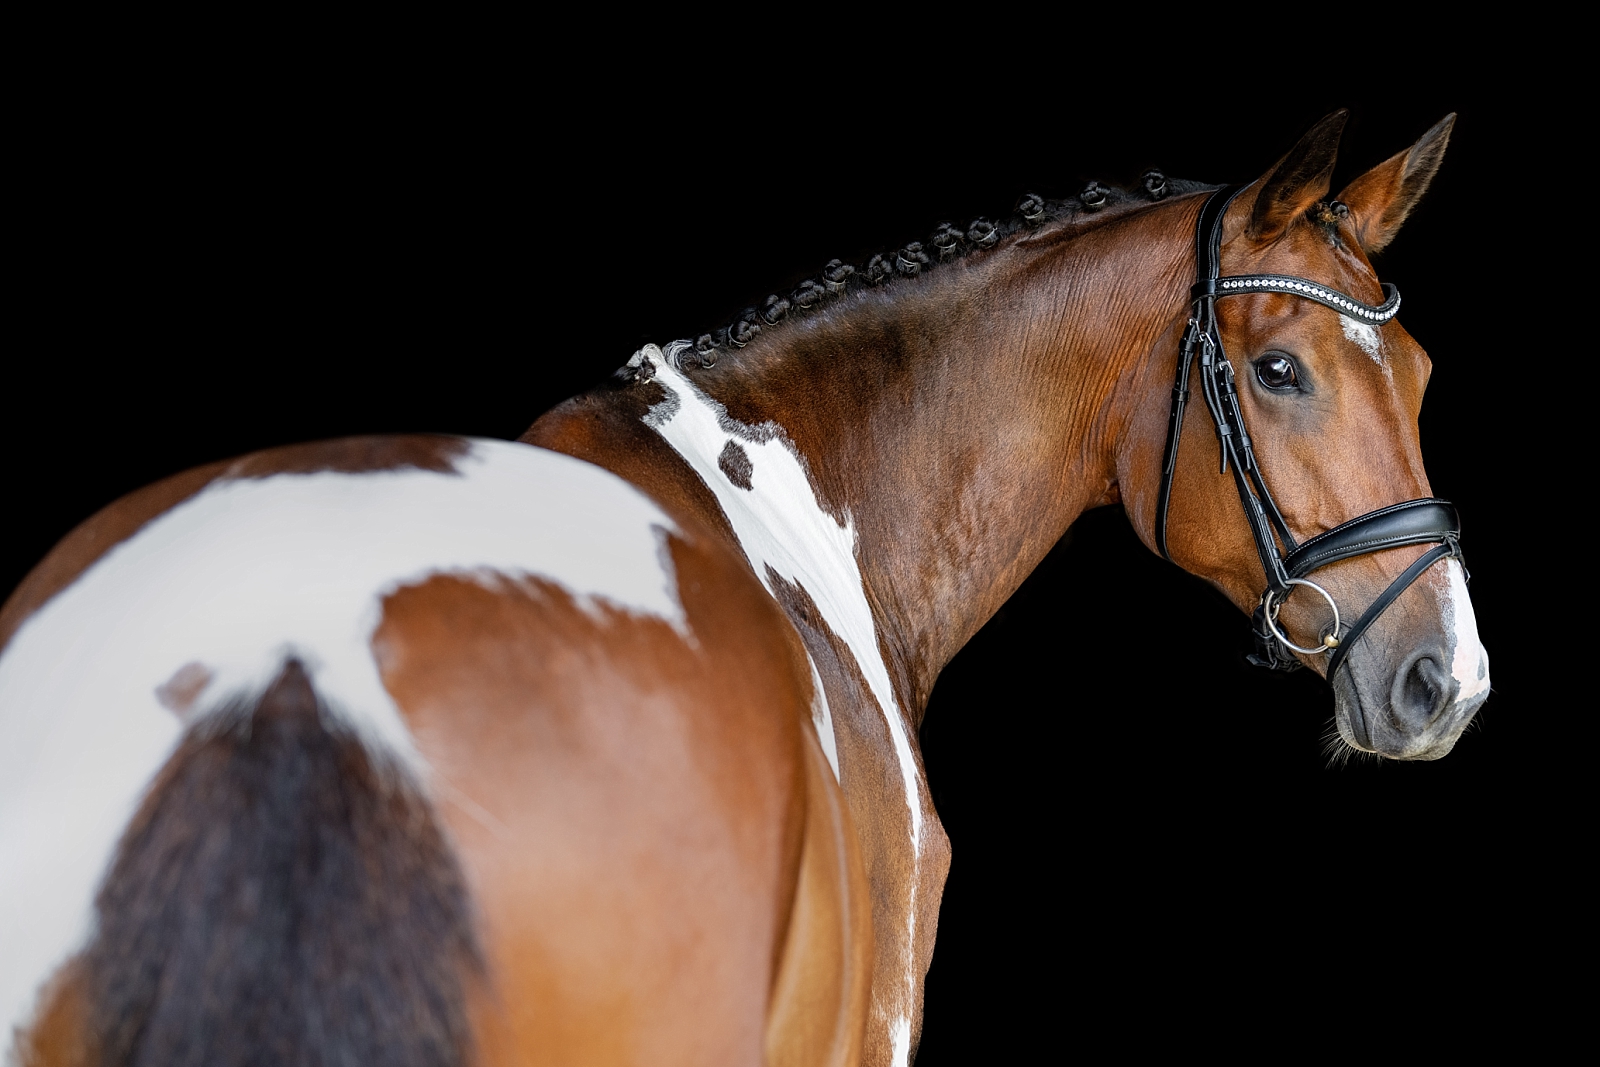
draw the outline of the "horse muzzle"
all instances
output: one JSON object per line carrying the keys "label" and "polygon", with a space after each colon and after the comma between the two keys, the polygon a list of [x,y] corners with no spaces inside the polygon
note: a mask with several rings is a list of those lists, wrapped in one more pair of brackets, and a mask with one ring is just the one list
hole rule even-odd
{"label": "horse muzzle", "polygon": [[1358,649],[1332,680],[1335,699],[1335,721],[1340,737],[1353,748],[1394,759],[1432,761],[1450,752],[1489,694],[1487,653],[1476,643],[1466,656],[1457,653],[1448,636],[1411,647],[1398,658]]}

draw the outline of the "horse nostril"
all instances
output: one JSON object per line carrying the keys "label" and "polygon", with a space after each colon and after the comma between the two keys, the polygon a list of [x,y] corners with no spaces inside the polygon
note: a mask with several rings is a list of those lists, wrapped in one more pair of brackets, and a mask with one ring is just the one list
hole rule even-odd
{"label": "horse nostril", "polygon": [[1396,680],[1392,703],[1394,713],[1398,725],[1412,732],[1420,732],[1433,724],[1453,702],[1457,686],[1455,679],[1431,655],[1421,654],[1401,670]]}

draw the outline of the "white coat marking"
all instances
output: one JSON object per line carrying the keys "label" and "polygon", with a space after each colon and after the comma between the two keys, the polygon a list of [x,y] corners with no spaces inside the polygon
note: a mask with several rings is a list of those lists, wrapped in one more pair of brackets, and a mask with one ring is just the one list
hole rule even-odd
{"label": "white coat marking", "polygon": [[1446,559],[1447,585],[1444,607],[1444,623],[1450,633],[1453,646],[1451,667],[1452,675],[1458,684],[1457,703],[1471,700],[1489,688],[1488,658],[1477,631],[1475,613],[1459,560]]}
{"label": "white coat marking", "polygon": [[909,1064],[910,1046],[910,1022],[908,1017],[902,1016],[896,1018],[890,1028],[892,1064],[903,1066]]}
{"label": "white coat marking", "polygon": [[38,985],[85,942],[92,919],[92,898],[120,833],[183,732],[178,717],[161,705],[157,690],[187,664],[198,663],[212,674],[192,710],[213,709],[223,699],[260,692],[291,651],[307,664],[319,693],[348,718],[373,747],[451,796],[460,791],[423,766],[397,708],[383,687],[369,646],[384,594],[437,573],[464,574],[490,583],[538,575],[563,585],[587,611],[602,603],[665,619],[685,634],[687,626],[663,540],[674,524],[652,501],[622,480],[581,460],[525,445],[476,440],[451,475],[411,469],[353,474],[326,472],[218,482],[156,519],[95,563],[22,625],[0,657],[0,985],[0,1017],[6,1037],[30,1017]]}
{"label": "white coat marking", "polygon": [[837,781],[839,780],[839,769],[836,740],[831,717],[831,710],[828,703],[823,683],[814,661],[808,650],[806,654],[814,691],[812,706],[812,717],[825,755]]}
{"label": "white coat marking", "polygon": [[[645,418],[691,466],[714,493],[758,579],[777,598],[767,576],[767,567],[808,592],[830,627],[849,647],[887,722],[910,811],[913,876],[910,883],[905,989],[898,1016],[890,1025],[895,1064],[907,1064],[910,1038],[909,1004],[917,979],[915,959],[916,894],[923,818],[914,757],[881,651],[855,553],[856,539],[852,518],[835,519],[822,508],[795,447],[776,423],[743,427],[674,367],[657,346],[648,345],[629,361],[636,368],[648,359],[656,366],[655,379],[669,396]],[[732,484],[717,462],[729,440],[737,441],[751,461],[750,490]],[[824,747],[836,751],[830,722]]]}
{"label": "white coat marking", "polygon": [[1344,336],[1359,347],[1380,366],[1387,367],[1383,358],[1381,337],[1373,325],[1360,322],[1349,316],[1340,314],[1340,321]]}
{"label": "white coat marking", "polygon": [[[656,380],[668,393],[668,400],[652,408],[646,419],[691,466],[714,492],[759,581],[776,597],[766,574],[767,567],[806,590],[834,633],[848,645],[887,721],[911,814],[913,847],[919,850],[922,820],[915,762],[878,642],[877,633],[855,555],[856,535],[849,515],[838,521],[822,508],[793,444],[775,423],[749,428],[747,433],[735,433],[724,427],[737,425],[717,402],[700,391],[652,345],[642,352],[657,365]],[[733,485],[717,464],[718,458],[729,440],[737,441],[751,460],[751,490]]]}

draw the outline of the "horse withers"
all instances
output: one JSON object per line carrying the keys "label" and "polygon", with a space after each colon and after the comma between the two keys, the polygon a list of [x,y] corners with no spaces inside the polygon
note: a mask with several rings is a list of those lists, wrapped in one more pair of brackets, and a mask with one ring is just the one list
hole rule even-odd
{"label": "horse withers", "polygon": [[[1066,202],[1027,197],[1011,221],[975,220],[854,266],[838,263],[712,334],[638,352],[610,382],[542,416],[518,443],[427,437],[360,438],[277,449],[181,474],[116,502],[61,541],[0,611],[0,856],[0,991],[21,1063],[910,1063],[950,851],[924,778],[916,731],[938,673],[1086,508],[1120,502],[1141,538],[1272,626],[1268,658],[1329,671],[1339,733],[1349,747],[1407,760],[1443,756],[1487,695],[1488,678],[1448,507],[1430,500],[1416,424],[1430,363],[1395,317],[1367,257],[1390,241],[1440,164],[1451,120],[1329,198],[1342,113],[1322,121],[1258,181],[1232,194],[1152,174],[1132,192],[1092,184]],[[1196,237],[1216,234],[1213,279],[1288,279],[1208,297]],[[1298,580],[1296,549],[1367,531]],[[1426,518],[1407,535],[1371,524],[1408,501]]]}

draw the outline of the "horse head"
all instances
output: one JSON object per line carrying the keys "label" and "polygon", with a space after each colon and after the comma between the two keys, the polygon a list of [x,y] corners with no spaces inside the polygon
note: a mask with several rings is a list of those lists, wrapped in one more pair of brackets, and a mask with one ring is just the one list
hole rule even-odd
{"label": "horse head", "polygon": [[[1245,292],[1215,303],[1216,329],[1236,384],[1238,408],[1262,476],[1291,536],[1302,542],[1380,509],[1432,495],[1420,447],[1417,418],[1431,370],[1430,358],[1395,318],[1376,323],[1291,292]],[[1338,738],[1354,749],[1399,759],[1434,759],[1448,753],[1489,693],[1488,666],[1454,539],[1384,610],[1379,599],[1433,545],[1419,542],[1355,554],[1316,570],[1316,589],[1292,587],[1275,621],[1299,663],[1332,677]],[[1344,112],[1320,121],[1273,169],[1233,198],[1220,222],[1220,265],[1223,276],[1279,276],[1312,281],[1369,306],[1385,304],[1385,293],[1369,258],[1388,244],[1427,187],[1441,160],[1455,116],[1440,121],[1414,145],[1354,180],[1335,198],[1328,197]],[[1223,446],[1198,404],[1189,408],[1172,484],[1167,545],[1172,560],[1215,584],[1245,611],[1258,611],[1268,569],[1244,513],[1251,505],[1219,471]],[[1378,616],[1336,656],[1330,655],[1355,619],[1378,601]],[[1340,611],[1344,627],[1333,633],[1333,610]],[[1180,319],[1165,341],[1184,328]]]}

